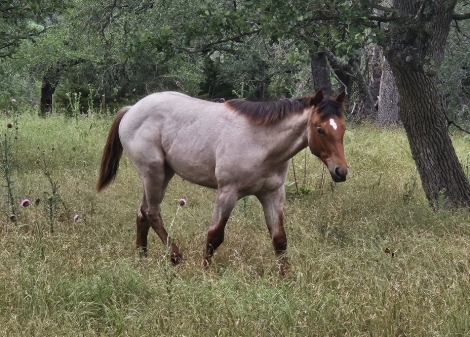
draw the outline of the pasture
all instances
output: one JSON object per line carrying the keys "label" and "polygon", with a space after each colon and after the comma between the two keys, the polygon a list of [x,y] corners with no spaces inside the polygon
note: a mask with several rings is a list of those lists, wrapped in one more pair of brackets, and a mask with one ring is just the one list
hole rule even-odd
{"label": "pasture", "polygon": [[[372,125],[348,125],[344,141],[346,156],[351,166],[347,182],[334,184],[320,161],[309,153],[299,152],[289,172],[284,219],[291,267],[288,277],[279,278],[274,253],[259,202],[253,196],[238,201],[227,226],[225,241],[215,254],[209,271],[205,272],[202,265],[206,232],[211,218],[215,192],[189,183],[177,177],[171,181],[162,208],[165,227],[182,251],[184,262],[176,268],[170,265],[167,251],[153,231],[149,233],[149,257],[143,260],[135,249],[135,214],[141,195],[141,184],[135,171],[124,156],[115,182],[98,195],[94,190],[102,151],[112,118],[95,115],[66,119],[62,115],[41,119],[30,112],[16,117],[0,117],[2,153],[2,213],[0,232],[0,336],[431,336],[470,336],[470,220],[468,211],[430,210],[425,199],[404,132],[400,127],[381,130]],[[454,130],[453,141],[462,164],[468,165],[470,136]],[[16,222],[10,221],[9,190],[18,212]],[[28,207],[19,206],[24,198],[31,200]],[[181,198],[187,199],[186,207],[178,206]],[[8,189],[6,175],[12,184]]]}

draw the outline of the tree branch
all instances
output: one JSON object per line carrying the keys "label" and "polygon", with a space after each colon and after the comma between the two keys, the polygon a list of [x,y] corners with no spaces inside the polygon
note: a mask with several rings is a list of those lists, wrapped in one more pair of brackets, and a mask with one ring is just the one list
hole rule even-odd
{"label": "tree branch", "polygon": [[[389,15],[383,15],[371,14],[367,16],[367,20],[368,19],[372,21],[383,22],[389,22],[398,20],[399,18],[395,11],[394,11]],[[324,20],[322,21],[329,21],[342,18],[339,16],[341,15],[336,14],[322,12],[316,13],[314,14],[317,14],[307,19],[311,22],[314,21]]]}
{"label": "tree branch", "polygon": [[262,30],[258,28],[250,31],[240,33],[240,34],[215,41],[208,43],[200,47],[195,49],[191,49],[174,46],[175,49],[182,50],[190,54],[201,52],[215,45],[231,41],[234,41],[239,39],[243,37],[253,35],[258,33]]}
{"label": "tree branch", "polygon": [[[470,36],[467,35],[463,32],[462,31],[460,28],[458,21],[455,21],[455,27],[458,32],[466,38],[470,40]],[[459,40],[460,42],[460,39]]]}
{"label": "tree branch", "polygon": [[470,19],[470,12],[466,13],[454,13],[452,17],[455,20],[465,20]]}
{"label": "tree branch", "polygon": [[453,125],[460,130],[465,133],[470,134],[470,132],[459,125],[454,122],[456,121],[450,120],[450,119],[447,114],[443,98],[441,98],[441,109],[443,113],[447,123],[447,128],[450,133],[449,129],[451,125]]}

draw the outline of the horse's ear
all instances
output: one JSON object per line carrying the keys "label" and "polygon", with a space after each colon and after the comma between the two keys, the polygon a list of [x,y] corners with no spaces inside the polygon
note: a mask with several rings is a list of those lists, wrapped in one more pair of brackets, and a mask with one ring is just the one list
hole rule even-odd
{"label": "horse's ear", "polygon": [[345,101],[346,95],[345,91],[344,91],[338,95],[336,99],[337,102],[342,103]]}
{"label": "horse's ear", "polygon": [[323,94],[322,89],[318,90],[315,96],[311,99],[310,104],[312,106],[316,106],[322,102],[324,97]]}

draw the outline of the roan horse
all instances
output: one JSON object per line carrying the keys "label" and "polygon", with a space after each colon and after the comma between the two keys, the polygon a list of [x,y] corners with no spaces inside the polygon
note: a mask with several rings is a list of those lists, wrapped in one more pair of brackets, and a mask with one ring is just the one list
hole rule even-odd
{"label": "roan horse", "polygon": [[103,153],[97,186],[99,192],[115,179],[123,149],[139,174],[143,187],[143,197],[137,212],[137,231],[136,246],[146,254],[148,230],[152,227],[164,244],[171,244],[171,261],[176,265],[182,258],[179,248],[170,241],[162,220],[160,208],[168,183],[175,173],[188,181],[218,190],[211,224],[207,236],[204,259],[204,266],[208,267],[214,252],[224,240],[225,226],[238,199],[248,195],[255,195],[262,204],[266,221],[279,262],[280,273],[284,274],[288,265],[285,255],[287,241],[283,223],[283,208],[285,200],[284,185],[288,171],[289,159],[308,146],[313,154],[320,158],[327,167],[335,183],[345,181],[348,171],[343,145],[345,128],[343,103],[345,96],[344,92],[335,98],[324,97],[321,90],[314,96],[266,102],[253,102],[237,99],[219,103],[208,102],[175,92],[165,92],[152,94],[138,101],[134,106],[122,108],[111,127]]}

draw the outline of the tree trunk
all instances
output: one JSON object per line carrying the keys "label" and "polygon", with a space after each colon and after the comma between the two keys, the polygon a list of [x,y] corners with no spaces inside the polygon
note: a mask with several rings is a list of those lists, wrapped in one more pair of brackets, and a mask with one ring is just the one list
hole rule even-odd
{"label": "tree trunk", "polygon": [[377,111],[379,94],[383,70],[382,69],[383,59],[383,55],[381,47],[377,45],[373,45],[370,58],[371,76],[369,83],[369,91],[374,103],[374,110]]}
{"label": "tree trunk", "polygon": [[401,117],[417,167],[426,196],[432,205],[438,206],[442,200],[452,206],[468,206],[470,202],[470,185],[454,150],[440,102],[436,76],[444,55],[444,48],[449,31],[453,13],[456,4],[455,0],[414,1],[406,0],[394,0],[393,8],[405,14],[402,21],[391,24],[389,33],[384,45],[384,52],[394,74],[400,97],[399,105]]}
{"label": "tree trunk", "polygon": [[374,99],[370,93],[368,81],[360,69],[360,59],[357,57],[352,57],[346,62],[331,52],[328,52],[327,56],[330,64],[338,78],[343,83],[343,87],[350,85],[348,89],[351,89],[352,83],[355,83],[357,87],[357,92],[360,99],[355,117],[355,121],[369,117],[374,111]]}
{"label": "tree trunk", "polygon": [[45,117],[47,113],[52,113],[52,109],[53,95],[55,91],[56,85],[50,82],[47,78],[43,78],[41,90],[40,109],[40,116]]}
{"label": "tree trunk", "polygon": [[381,76],[379,93],[378,108],[377,122],[380,127],[385,127],[391,125],[396,124],[400,121],[399,110],[398,101],[399,103],[399,95],[395,80],[388,61],[385,58],[382,64],[382,76]]}
{"label": "tree trunk", "polygon": [[311,70],[313,79],[314,87],[315,92],[321,89],[325,95],[333,95],[330,74],[330,67],[325,52],[313,52],[312,50],[310,54],[311,58]]}
{"label": "tree trunk", "polygon": [[444,197],[455,206],[468,205],[470,198],[470,186],[453,147],[447,128],[447,124],[444,113],[441,109],[439,94],[435,77],[430,77],[423,74],[410,71],[397,67],[392,67],[400,94],[400,105],[402,121],[407,134],[412,154],[417,166],[425,193],[428,199],[434,204]]}
{"label": "tree trunk", "polygon": [[344,91],[348,94],[348,100],[351,93],[354,82],[354,78],[352,75],[351,66],[352,58],[349,63],[345,63],[340,59],[332,52],[328,52],[327,55],[328,61],[332,70],[341,84],[339,91]]}

